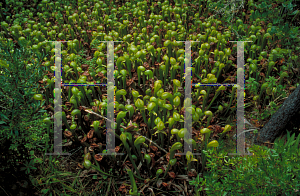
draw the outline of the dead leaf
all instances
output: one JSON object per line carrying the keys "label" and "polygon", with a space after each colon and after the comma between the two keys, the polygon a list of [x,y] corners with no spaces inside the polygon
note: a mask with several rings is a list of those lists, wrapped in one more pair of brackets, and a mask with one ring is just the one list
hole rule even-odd
{"label": "dead leaf", "polygon": [[98,154],[94,154],[96,155],[94,156],[97,161],[100,162],[103,158],[103,156]]}
{"label": "dead leaf", "polygon": [[140,123],[140,127],[147,127],[147,124],[145,123]]}
{"label": "dead leaf", "polygon": [[78,168],[79,166],[82,170],[84,167],[79,163],[78,162]]}
{"label": "dead leaf", "polygon": [[82,63],[81,68],[84,70],[90,66],[87,64],[83,64]]}
{"label": "dead leaf", "polygon": [[169,186],[168,185],[167,183],[163,182],[162,181],[162,185],[165,187]]}
{"label": "dead leaf", "polygon": [[83,44],[84,46],[89,48],[89,43],[88,42],[84,42]]}
{"label": "dead leaf", "polygon": [[143,117],[141,115],[139,112],[134,118],[134,119],[131,121],[136,122]]}
{"label": "dead leaf", "polygon": [[89,76],[89,72],[88,71],[84,71],[82,74],[82,75],[87,76]]}
{"label": "dead leaf", "polygon": [[168,172],[169,176],[174,179],[176,176],[177,175],[173,172]]}
{"label": "dead leaf", "polygon": [[102,72],[98,72],[98,76],[101,78],[104,76]]}
{"label": "dead leaf", "polygon": [[154,158],[155,157],[154,153],[148,153],[151,158]]}
{"label": "dead leaf", "polygon": [[170,153],[167,153],[166,156],[167,162],[169,162],[170,158]]}
{"label": "dead leaf", "polygon": [[265,59],[263,59],[260,61],[260,65],[263,65],[265,61]]}
{"label": "dead leaf", "polygon": [[81,143],[83,143],[87,140],[87,136],[85,136],[81,141],[80,139]]}
{"label": "dead leaf", "polygon": [[70,131],[66,130],[65,129],[64,134],[67,138],[69,138],[73,135],[72,134]]}
{"label": "dead leaf", "polygon": [[90,130],[87,135],[88,140],[89,139],[93,138],[94,130]]}
{"label": "dead leaf", "polygon": [[219,125],[210,125],[208,128],[213,131],[217,133],[222,133],[222,127]]}
{"label": "dead leaf", "polygon": [[281,66],[285,60],[283,58],[278,61],[278,65],[280,65]]}
{"label": "dead leaf", "polygon": [[116,146],[115,148],[115,152],[118,153],[120,149],[120,146]]}
{"label": "dead leaf", "polygon": [[118,190],[123,193],[126,193],[127,192],[126,185],[122,184],[119,188]]}
{"label": "dead leaf", "polygon": [[[92,147],[91,146],[88,148],[90,152],[93,152],[94,151]],[[91,142],[91,141],[90,140],[90,142]]]}
{"label": "dead leaf", "polygon": [[90,144],[90,147],[94,148],[99,147],[99,145],[95,143],[91,143],[93,144]]}
{"label": "dead leaf", "polygon": [[126,81],[126,85],[128,86],[132,86],[130,85],[135,81],[132,79],[127,79]]}
{"label": "dead leaf", "polygon": [[150,146],[151,149],[155,152],[159,149],[155,146]]}
{"label": "dead leaf", "polygon": [[143,65],[146,69],[150,69],[150,67],[148,63],[149,62],[144,62]]}

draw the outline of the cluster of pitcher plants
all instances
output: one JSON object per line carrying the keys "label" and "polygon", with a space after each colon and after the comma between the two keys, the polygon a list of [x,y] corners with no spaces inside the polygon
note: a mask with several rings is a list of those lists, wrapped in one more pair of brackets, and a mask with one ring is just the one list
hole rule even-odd
{"label": "cluster of pitcher plants", "polygon": [[[272,29],[272,23],[261,18],[252,19],[246,22],[243,18],[253,13],[242,12],[241,17],[235,18],[234,27],[227,27],[222,20],[209,16],[206,10],[206,2],[201,0],[188,2],[177,0],[173,4],[168,1],[123,1],[116,3],[112,1],[92,1],[78,0],[78,5],[61,6],[59,2],[51,2],[44,0],[39,5],[38,19],[30,10],[23,11],[22,16],[7,17],[1,24],[1,41],[13,40],[18,44],[33,50],[38,58],[42,57],[46,72],[39,84],[45,88],[44,94],[35,94],[33,98],[40,101],[45,101],[46,108],[53,112],[55,92],[55,79],[54,75],[56,56],[55,41],[66,41],[61,43],[62,81],[63,85],[61,94],[63,105],[62,115],[64,139],[76,145],[82,145],[88,149],[82,160],[82,165],[87,169],[93,168],[105,176],[116,177],[124,173],[125,169],[130,178],[132,189],[128,192],[132,195],[139,195],[135,179],[147,183],[167,186],[165,179],[173,179],[178,175],[186,174],[190,177],[195,177],[194,171],[205,172],[206,157],[204,152],[209,148],[217,148],[220,141],[229,133],[235,131],[236,107],[236,90],[244,87],[237,85],[237,45],[233,41],[237,41],[233,28],[246,37],[244,46],[245,52],[245,78],[247,82],[245,92],[247,108],[257,107],[263,108],[271,102],[275,102],[285,89],[287,84],[291,90],[295,88],[296,69],[300,69],[295,64],[299,57],[290,49],[280,48],[280,40],[270,33]],[[114,41],[114,73],[115,81],[114,96],[116,151],[125,155],[98,155],[106,152],[106,136],[109,132],[106,127],[107,107],[107,41]],[[183,41],[191,41],[192,92],[190,100],[185,98],[185,76],[186,72],[185,57],[185,45]],[[185,114],[192,115],[192,130],[186,130],[184,126]],[[184,142],[192,144],[192,151],[184,155],[175,155],[184,151]],[[48,134],[52,124],[49,118],[44,120],[48,127]],[[186,141],[185,136],[190,131],[193,137]],[[192,107],[184,107],[186,101],[191,101]],[[6,67],[5,60],[0,60],[1,66]],[[108,172],[109,168],[114,168],[113,172]],[[201,153],[200,157],[192,154]]]}

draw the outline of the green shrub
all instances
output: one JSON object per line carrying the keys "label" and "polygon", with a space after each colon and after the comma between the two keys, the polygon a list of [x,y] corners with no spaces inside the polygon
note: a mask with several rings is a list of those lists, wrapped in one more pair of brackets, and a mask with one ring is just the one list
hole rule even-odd
{"label": "green shrub", "polygon": [[10,40],[5,40],[0,41],[0,56],[2,64],[0,68],[0,81],[1,85],[0,96],[0,105],[1,109],[0,118],[0,139],[2,155],[0,169],[1,170],[18,167],[19,163],[23,164],[32,157],[28,152],[38,148],[42,149],[46,139],[45,134],[46,127],[44,126],[41,112],[46,112],[46,110],[41,110],[41,103],[32,98],[35,93],[39,93],[39,85],[36,83],[42,78],[43,70],[40,66],[41,58],[37,59],[32,51],[21,45],[18,49]]}
{"label": "green shrub", "polygon": [[299,160],[300,152],[299,148],[300,134],[295,141],[295,134],[291,135],[288,131],[286,144],[283,139],[276,139],[273,150],[266,147],[254,145],[249,150],[255,154],[253,156],[243,157],[233,157],[228,160],[225,159],[226,156],[222,153],[214,154],[212,150],[206,152],[208,159],[207,168],[208,166],[209,171],[205,176],[206,183],[204,189],[208,195],[225,195],[223,194],[236,195],[244,194],[251,195],[294,195],[298,191],[300,186],[299,181],[300,181],[299,174]]}

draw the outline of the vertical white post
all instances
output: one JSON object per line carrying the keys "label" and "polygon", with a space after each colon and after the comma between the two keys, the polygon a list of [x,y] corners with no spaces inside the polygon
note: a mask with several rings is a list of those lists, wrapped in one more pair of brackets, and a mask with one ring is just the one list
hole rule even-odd
{"label": "vertical white post", "polygon": [[62,110],[61,89],[61,41],[55,41],[55,71],[54,75],[55,81],[55,87],[54,92],[55,90],[54,105],[54,153],[46,153],[46,155],[70,155],[70,153],[62,153],[62,145],[61,147],[62,141]]}
{"label": "vertical white post", "polygon": [[237,139],[237,153],[228,153],[228,155],[252,155],[251,153],[247,154],[245,151],[245,135],[244,131],[245,127],[244,108],[244,91],[245,83],[244,64],[245,66],[244,57],[244,42],[252,42],[250,41],[230,41],[233,42],[237,42],[237,84],[242,88],[238,89],[237,87],[237,131],[236,135],[238,136]]}

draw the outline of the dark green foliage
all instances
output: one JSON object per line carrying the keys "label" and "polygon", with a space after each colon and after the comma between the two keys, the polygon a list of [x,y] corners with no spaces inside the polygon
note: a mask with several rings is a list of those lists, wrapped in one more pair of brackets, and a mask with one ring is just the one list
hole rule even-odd
{"label": "dark green foliage", "polygon": [[299,164],[300,153],[299,148],[300,134],[296,139],[294,133],[291,137],[289,131],[286,137],[275,140],[274,149],[270,149],[264,146],[253,145],[249,150],[255,155],[246,157],[233,157],[228,159],[222,151],[217,154],[213,154],[210,150],[208,154],[210,164],[207,165],[210,172],[205,177],[205,183],[201,179],[194,180],[193,184],[198,184],[199,192],[201,189],[206,191],[205,193],[209,195],[271,195],[296,195],[300,188],[299,181],[300,183],[299,172],[300,169]]}
{"label": "dark green foliage", "polygon": [[[243,35],[243,31],[238,31],[238,26],[234,24],[235,22],[242,13],[242,7],[251,12],[249,19],[250,21],[263,20],[266,22],[269,21],[273,24],[269,33],[273,36],[278,38],[272,40],[273,44],[277,40],[290,38],[281,43],[284,46],[295,47],[295,42],[299,43],[299,39],[297,36],[299,29],[299,20],[297,22],[297,17],[299,18],[300,12],[295,1],[291,0],[285,1],[278,1],[272,2],[275,4],[268,3],[265,1],[238,1],[232,0],[224,1],[216,0],[212,0],[207,3],[209,11],[223,18],[223,19],[229,26],[229,23],[231,27],[238,39],[244,39],[248,37]],[[243,16],[242,18],[244,21],[245,19]]]}
{"label": "dark green foliage", "polygon": [[22,47],[16,48],[12,42],[4,40],[0,42],[0,47],[1,51],[0,56],[4,60],[8,67],[1,66],[0,71],[1,72],[0,79],[1,86],[0,91],[0,105],[1,109],[0,116],[0,139],[2,155],[1,160],[0,170],[10,168],[12,169],[20,164],[24,164],[26,160],[31,158],[28,153],[29,150],[37,149],[38,146],[43,147],[45,140],[45,136],[42,135],[45,131],[45,125],[43,124],[41,112],[46,112],[46,110],[41,110],[40,103],[32,98],[34,93],[39,93],[39,86],[37,83],[43,75],[43,71],[40,65],[40,59],[34,60],[34,54],[29,50]]}

